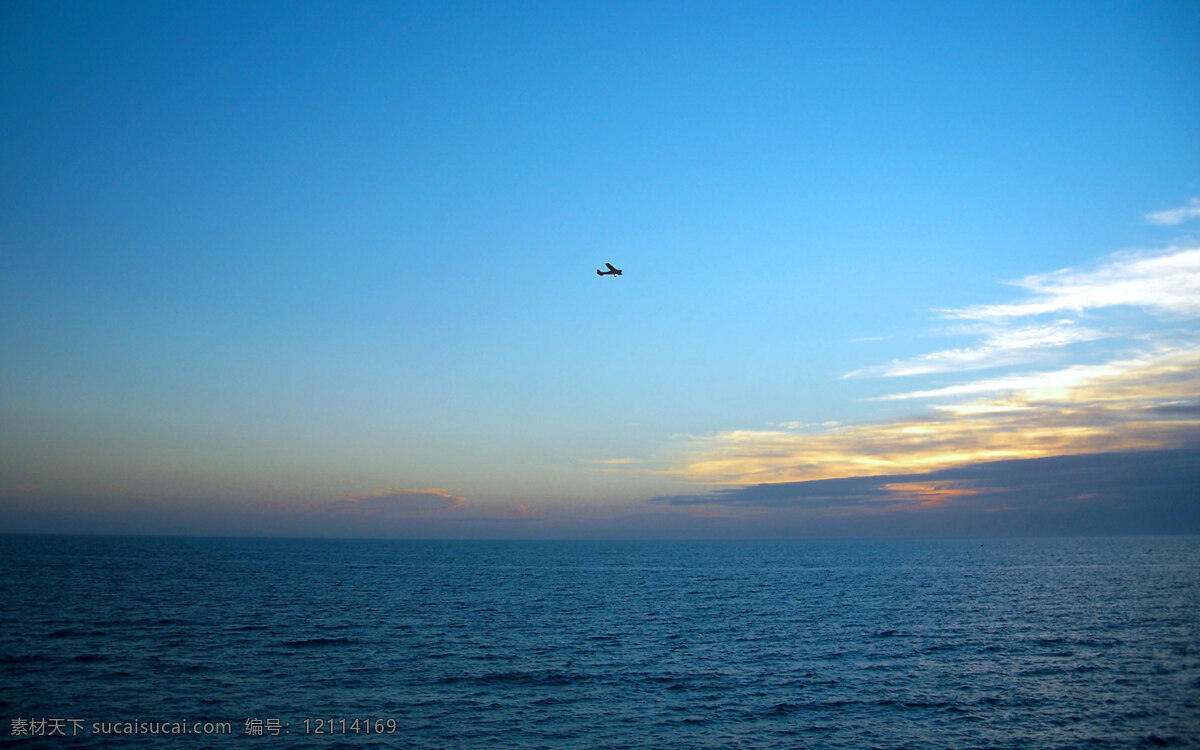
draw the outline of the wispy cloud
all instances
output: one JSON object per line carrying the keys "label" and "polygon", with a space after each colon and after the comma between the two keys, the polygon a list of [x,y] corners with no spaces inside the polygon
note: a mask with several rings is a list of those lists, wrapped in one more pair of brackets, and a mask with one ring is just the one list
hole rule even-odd
{"label": "wispy cloud", "polygon": [[1200,216],[1200,198],[1193,198],[1184,206],[1147,214],[1145,218],[1149,223],[1160,225],[1177,225]]}
{"label": "wispy cloud", "polygon": [[[942,310],[943,316],[966,324],[953,333],[973,333],[981,337],[978,345],[942,350],[855,370],[844,377],[898,377],[972,372],[988,368],[1025,366],[1025,370],[904,390],[867,400],[914,403],[916,415],[882,422],[795,430],[771,429],[732,430],[678,440],[666,472],[703,484],[741,485],[929,472],[978,462],[1104,452],[1167,449],[1200,442],[1200,345],[1194,323],[1200,312],[1200,247],[1172,247],[1156,252],[1126,252],[1113,255],[1091,269],[1069,269],[1028,276],[1013,284],[1032,294],[1014,302]],[[1137,315],[1120,314],[1119,308],[1139,308]],[[1102,352],[1089,342],[1105,341]],[[1070,351],[1074,364],[1063,364]]]}
{"label": "wispy cloud", "polygon": [[[1011,408],[1027,408],[1039,403],[1096,403],[1130,399],[1192,398],[1200,388],[1196,381],[1200,358],[1200,345],[1181,347],[1167,347],[1098,364],[1083,364],[1047,371],[1038,371],[978,380],[930,389],[891,394],[867,399],[881,401],[989,396],[991,402]],[[976,409],[980,401],[937,408],[961,412],[961,406]]]}
{"label": "wispy cloud", "polygon": [[1079,325],[1069,318],[1042,325],[1033,325],[1014,328],[994,328],[984,334],[984,340],[979,346],[943,350],[885,364],[864,367],[845,374],[842,378],[873,377],[892,377],[966,371],[1021,364],[1034,360],[1047,351],[1072,344],[1105,338],[1108,334],[1096,329]]}
{"label": "wispy cloud", "polygon": [[1033,298],[1008,304],[982,305],[941,311],[948,318],[995,321],[1047,314],[1078,313],[1121,306],[1136,307],[1153,313],[1192,317],[1200,314],[1200,247],[1172,247],[1158,252],[1131,251],[1115,254],[1099,267],[1083,271],[1068,269],[1033,275],[1012,283],[1035,294]]}
{"label": "wispy cloud", "polygon": [[807,423],[796,421],[785,421],[787,422],[772,423],[768,426],[791,430],[802,430],[822,427],[827,428],[836,427],[839,423],[836,421],[828,421],[817,423]]}
{"label": "wispy cloud", "polygon": [[977,336],[977,344],[942,350],[857,369],[845,374],[843,378],[894,377],[964,372],[1047,361],[1068,348],[1095,341],[1140,335],[1143,331],[1130,325],[1120,314],[1122,309],[1136,309],[1157,318],[1177,321],[1200,316],[1200,247],[1183,246],[1152,252],[1145,251],[1116,253],[1094,268],[1085,270],[1069,269],[1027,276],[1010,284],[1030,292],[1030,296],[1014,302],[938,310],[942,318],[960,323],[944,333]]}

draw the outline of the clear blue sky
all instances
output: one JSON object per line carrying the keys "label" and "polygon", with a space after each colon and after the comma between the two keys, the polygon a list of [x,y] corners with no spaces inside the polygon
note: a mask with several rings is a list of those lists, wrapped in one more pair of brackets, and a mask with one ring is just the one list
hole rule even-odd
{"label": "clear blue sky", "polygon": [[[1200,7],[1195,3],[149,3],[25,2],[0,5],[0,522],[16,530],[492,536],[805,535],[808,528],[844,534],[893,511],[918,521],[975,497],[952,472],[979,462],[1195,447],[1197,435],[1200,292]],[[899,504],[850,499],[834,507],[727,500],[753,485],[949,471],[934,488],[910,482],[884,492]],[[626,274],[598,279],[593,270],[610,260]]]}

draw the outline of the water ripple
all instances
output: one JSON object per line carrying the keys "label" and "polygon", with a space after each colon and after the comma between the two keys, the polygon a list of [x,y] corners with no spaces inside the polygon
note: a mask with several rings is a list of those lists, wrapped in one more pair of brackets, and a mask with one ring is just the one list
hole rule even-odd
{"label": "water ripple", "polygon": [[[11,717],[198,719],[233,722],[234,735],[200,742],[218,747],[244,744],[246,719],[275,717],[291,726],[287,748],[376,747],[379,736],[303,733],[304,720],[394,719],[397,747],[788,747],[853,748],[1200,747],[1200,540],[1190,538],[1053,540],[808,543],[781,544],[475,543],[47,537],[0,537],[6,567],[0,577],[0,703]],[[195,747],[180,737],[89,737],[88,747]]]}

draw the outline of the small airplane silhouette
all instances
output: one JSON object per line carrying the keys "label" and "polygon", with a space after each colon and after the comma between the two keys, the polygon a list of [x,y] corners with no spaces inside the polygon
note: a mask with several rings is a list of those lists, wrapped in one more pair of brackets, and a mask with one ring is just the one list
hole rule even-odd
{"label": "small airplane silhouette", "polygon": [[602,276],[619,276],[623,274],[622,270],[615,267],[610,263],[606,263],[607,271],[596,270],[597,275]]}

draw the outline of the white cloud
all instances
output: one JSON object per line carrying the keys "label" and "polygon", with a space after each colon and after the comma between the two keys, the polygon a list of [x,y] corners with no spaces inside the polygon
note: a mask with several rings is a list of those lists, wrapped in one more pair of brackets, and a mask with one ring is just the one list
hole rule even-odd
{"label": "white cloud", "polygon": [[1091,271],[1066,269],[1049,273],[1032,275],[1013,283],[1037,294],[1032,299],[1011,304],[983,305],[941,311],[948,318],[995,321],[1045,314],[1071,312],[1081,314],[1089,311],[1120,306],[1138,307],[1153,313],[1191,317],[1200,315],[1200,247],[1173,247],[1157,252],[1126,252],[1113,255],[1108,262]]}
{"label": "white cloud", "polygon": [[1145,215],[1145,219],[1152,224],[1165,225],[1177,225],[1200,216],[1200,198],[1193,198],[1185,206],[1152,213]]}
{"label": "white cloud", "polygon": [[887,364],[870,366],[847,373],[843,378],[864,377],[891,377],[964,371],[1027,363],[1041,356],[1048,350],[1073,344],[1105,338],[1109,334],[1095,329],[1079,325],[1068,318],[1045,324],[1026,326],[1016,328],[994,327],[979,346],[938,351],[903,360],[895,360]]}
{"label": "white cloud", "polygon": [[[1200,441],[1200,341],[1195,320],[1200,317],[1200,246],[1176,246],[1153,252],[1125,252],[1111,255],[1091,269],[1069,269],[1028,276],[1014,283],[1029,293],[1024,301],[944,310],[944,316],[960,323],[946,333],[977,336],[976,342],[856,370],[843,377],[887,377],[972,371],[1001,366],[1027,365],[1024,372],[1001,373],[953,383],[937,383],[867,400],[925,404],[918,413],[889,420],[797,430],[801,424],[779,423],[767,430],[732,430],[678,441],[665,473],[708,484],[753,484],[894,473],[912,473],[982,461],[1090,453],[1171,448]],[[1087,345],[1103,340],[1103,347]]]}
{"label": "white cloud", "polygon": [[[1194,330],[1178,324],[1200,317],[1200,247],[1172,247],[1156,252],[1126,252],[1115,254],[1092,270],[1068,269],[1025,277],[1013,284],[1035,293],[1031,299],[1008,304],[982,305],[942,311],[947,318],[973,321],[985,339],[977,346],[936,352],[861,369],[847,375],[883,377],[954,372],[1033,362],[1050,350],[1101,339],[1124,341],[1125,353],[1102,364],[1079,364],[1054,370],[1012,375],[877,397],[874,401],[956,398],[996,392],[1072,388],[1078,382],[1142,367],[1143,363],[1197,352]],[[1145,310],[1151,317],[1131,325],[1127,319],[1118,327],[1109,313],[1122,306]],[[1090,325],[1081,325],[1065,314],[1087,315]],[[1048,322],[1038,320],[1048,314],[1062,316]],[[1146,349],[1148,341],[1159,341],[1156,349]],[[1166,342],[1172,330],[1175,334],[1173,343]]]}
{"label": "white cloud", "polygon": [[[1101,384],[1133,390],[1163,375],[1177,377],[1200,368],[1200,345],[1177,349],[1172,348],[1097,364],[1078,364],[1051,371],[1035,372],[979,380],[932,389],[885,395],[866,400],[879,401],[955,398],[988,394],[1021,394],[1023,400],[1044,402],[1068,400],[1068,396]],[[1189,397],[1196,396],[1193,381]]]}
{"label": "white cloud", "polygon": [[784,422],[770,424],[770,426],[793,431],[818,428],[828,428],[835,427],[840,424],[836,421],[828,421],[817,423],[802,422],[793,420]]}
{"label": "white cloud", "polygon": [[[932,352],[850,371],[843,378],[908,376],[970,371],[1031,363],[1046,359],[1057,350],[1083,343],[1139,334],[1137,330],[1110,324],[1118,308],[1136,308],[1158,318],[1189,319],[1200,317],[1200,247],[1176,246],[1157,251],[1116,253],[1091,270],[1068,269],[1032,275],[1011,283],[1032,293],[1029,298],[1011,303],[980,305],[938,311],[948,320],[971,321],[969,328],[949,331],[955,334],[968,333],[977,335],[980,341],[969,346]],[[1078,316],[1087,316],[1087,325],[1078,322]]]}

